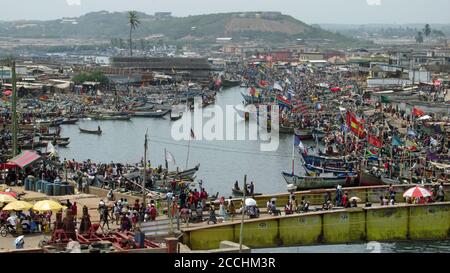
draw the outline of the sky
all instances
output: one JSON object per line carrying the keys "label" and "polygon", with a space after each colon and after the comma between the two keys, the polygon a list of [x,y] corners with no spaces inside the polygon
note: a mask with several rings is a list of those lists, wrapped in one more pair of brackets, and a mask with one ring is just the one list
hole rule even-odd
{"label": "sky", "polygon": [[[308,24],[394,24],[417,23],[450,23],[450,17],[447,13],[450,9],[450,0],[0,0],[1,20],[20,20],[24,19],[43,20],[55,19],[78,16],[94,11],[106,10],[111,12],[118,11],[136,10],[151,14],[155,12],[167,11],[172,12],[174,16],[183,16],[213,13],[249,11],[278,11],[292,16]],[[12,12],[3,12],[7,10]]]}

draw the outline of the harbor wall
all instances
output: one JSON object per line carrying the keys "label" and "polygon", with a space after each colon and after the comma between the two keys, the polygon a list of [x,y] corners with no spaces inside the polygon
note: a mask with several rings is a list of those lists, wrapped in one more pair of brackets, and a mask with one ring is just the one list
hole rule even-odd
{"label": "harbor wall", "polygon": [[[384,241],[407,240],[442,239],[450,238],[450,202],[415,205],[401,205],[378,207],[340,209],[338,210],[314,212],[284,216],[268,217],[258,219],[246,220],[244,224],[243,235],[243,244],[251,248],[265,248],[325,244],[354,243],[366,241]],[[221,241],[226,240],[238,243],[241,223],[236,221],[231,223],[224,223],[202,227],[183,229],[183,244],[187,245],[193,250],[206,250],[218,248]]]}

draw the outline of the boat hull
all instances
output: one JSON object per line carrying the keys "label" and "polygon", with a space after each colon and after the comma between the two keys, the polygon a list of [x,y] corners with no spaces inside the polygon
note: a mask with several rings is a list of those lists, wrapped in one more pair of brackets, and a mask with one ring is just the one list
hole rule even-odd
{"label": "boat hull", "polygon": [[283,172],[282,171],[282,175],[285,180],[287,184],[292,184],[297,187],[298,190],[320,189],[323,188],[334,188],[338,185],[348,187],[355,186],[354,179],[352,176],[349,180],[346,176],[339,177],[337,176],[326,177],[314,176],[302,176],[292,175],[291,173]]}

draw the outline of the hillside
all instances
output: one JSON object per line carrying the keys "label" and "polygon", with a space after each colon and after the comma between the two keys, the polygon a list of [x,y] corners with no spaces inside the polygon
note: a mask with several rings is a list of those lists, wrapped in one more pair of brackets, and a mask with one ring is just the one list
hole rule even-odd
{"label": "hillside", "polygon": [[[156,18],[155,16],[139,13],[141,23],[134,34],[134,38],[138,39],[158,34],[162,34],[171,40],[190,39],[213,40],[218,37],[232,37],[236,40],[256,38],[275,42],[305,38],[319,38],[340,41],[348,40],[348,38],[319,28],[308,25],[292,17],[275,12],[248,12],[246,13],[226,13],[179,17]],[[0,22],[0,37],[35,38],[125,38],[129,36],[129,29],[126,12],[117,12],[111,13],[103,11],[90,13],[76,18],[69,18],[47,21],[26,21]]]}

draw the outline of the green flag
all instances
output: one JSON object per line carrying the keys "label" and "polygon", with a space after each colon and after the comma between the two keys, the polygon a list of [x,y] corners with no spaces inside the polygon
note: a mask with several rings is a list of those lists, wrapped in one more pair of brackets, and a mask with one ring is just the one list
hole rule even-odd
{"label": "green flag", "polygon": [[381,96],[381,103],[391,103],[391,99],[390,101],[389,97],[382,95]]}

